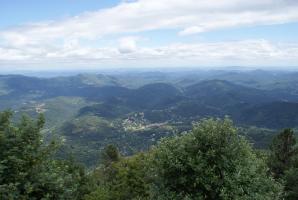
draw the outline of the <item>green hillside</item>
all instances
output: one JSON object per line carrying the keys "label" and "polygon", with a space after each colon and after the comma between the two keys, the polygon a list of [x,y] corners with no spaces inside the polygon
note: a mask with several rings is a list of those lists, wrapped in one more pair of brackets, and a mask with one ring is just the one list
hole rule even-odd
{"label": "green hillside", "polygon": [[47,120],[44,131],[48,138],[60,137],[64,144],[65,151],[72,151],[79,160],[91,166],[95,164],[100,151],[106,144],[113,143],[119,144],[119,148],[124,155],[130,155],[136,152],[148,149],[162,137],[171,136],[184,131],[190,130],[193,122],[205,118],[230,116],[241,129],[241,134],[245,135],[257,148],[267,148],[273,135],[278,129],[286,127],[297,127],[297,119],[298,98],[294,91],[295,73],[256,71],[241,72],[227,71],[188,71],[184,72],[159,72],[99,74],[83,74],[72,76],[45,78],[30,77],[15,75],[0,75],[0,106],[2,110],[10,108],[15,112],[15,120],[19,119],[21,115],[25,113],[35,118],[39,113],[44,113]]}

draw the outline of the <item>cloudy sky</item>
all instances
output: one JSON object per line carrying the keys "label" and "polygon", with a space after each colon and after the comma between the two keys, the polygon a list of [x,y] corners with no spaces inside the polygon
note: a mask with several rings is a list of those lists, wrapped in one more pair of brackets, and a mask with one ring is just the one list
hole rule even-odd
{"label": "cloudy sky", "polygon": [[298,0],[292,0],[134,0],[49,0],[45,1],[37,0],[0,0],[0,70],[27,69],[85,69],[133,67],[137,68],[152,67],[213,67],[236,66],[265,68],[270,67],[287,67],[294,68],[298,67]]}

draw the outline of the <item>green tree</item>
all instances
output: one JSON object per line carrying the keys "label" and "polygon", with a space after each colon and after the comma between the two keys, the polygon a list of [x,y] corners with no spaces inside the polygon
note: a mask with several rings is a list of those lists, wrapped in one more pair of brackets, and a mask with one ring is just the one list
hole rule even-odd
{"label": "green tree", "polygon": [[149,196],[149,183],[147,171],[147,167],[146,163],[147,159],[146,155],[141,153],[129,158],[124,159],[119,162],[114,164],[114,168],[117,172],[114,177],[112,181],[113,184],[111,188],[114,194],[113,199],[125,200],[130,199],[139,199],[146,200]]}
{"label": "green tree", "polygon": [[298,198],[298,157],[296,154],[296,157],[293,162],[293,163],[290,168],[286,171],[285,172],[284,180],[285,182],[285,199],[290,200],[297,200]]}
{"label": "green tree", "polygon": [[263,159],[258,159],[248,142],[237,134],[237,130],[229,119],[219,120],[210,119],[204,120],[196,124],[191,132],[183,135],[168,139],[164,139],[153,151],[152,162],[152,176],[155,180],[151,199],[208,199],[212,200],[229,199],[271,199],[278,199],[281,189],[280,185],[267,175],[267,167]]}
{"label": "green tree", "polygon": [[147,157],[149,154],[140,153],[129,158],[123,158],[117,161],[112,162],[107,166],[102,166],[95,170],[92,175],[97,185],[93,192],[85,196],[85,200],[133,200],[131,199],[140,200],[144,200],[149,198],[150,183],[148,179],[149,175],[147,171],[147,165],[148,161]]}
{"label": "green tree", "polygon": [[272,143],[270,146],[270,152],[269,161],[268,161],[270,169],[273,174],[275,178],[280,178],[284,175],[286,170],[290,168],[291,162],[295,154],[296,149],[295,151],[296,139],[294,133],[292,129],[285,129],[273,139]]}
{"label": "green tree", "polygon": [[12,113],[8,111],[0,113],[0,200],[39,199],[80,199],[83,191],[80,189],[85,181],[84,179],[85,175],[83,169],[73,164],[66,161],[55,160],[53,157],[57,146],[53,142],[48,144],[44,143],[41,131],[44,125],[45,121],[44,117],[41,114],[37,121],[36,121],[24,116],[19,123],[12,123]]}
{"label": "green tree", "polygon": [[103,164],[107,166],[114,162],[116,162],[120,160],[120,155],[119,151],[117,147],[111,144],[107,145],[104,149],[101,154],[101,160]]}
{"label": "green tree", "polygon": [[297,148],[295,135],[293,130],[289,129],[286,129],[276,136],[275,136],[270,147],[270,155],[268,160],[268,164],[274,177],[284,184],[284,195],[285,199],[290,200],[294,200],[298,199],[298,148]]}

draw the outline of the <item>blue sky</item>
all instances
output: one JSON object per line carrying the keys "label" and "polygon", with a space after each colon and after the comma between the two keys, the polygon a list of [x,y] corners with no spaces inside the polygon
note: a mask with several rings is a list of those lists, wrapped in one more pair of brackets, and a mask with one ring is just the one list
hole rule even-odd
{"label": "blue sky", "polygon": [[294,0],[253,0],[249,1],[237,0],[145,0],[126,1],[106,0],[53,0],[49,1],[31,0],[0,0],[0,70],[28,69],[32,70],[39,69],[88,69],[138,67],[215,67],[238,66],[263,68],[270,67],[285,67],[296,68],[298,64],[298,2]]}
{"label": "blue sky", "polygon": [[45,0],[47,1],[39,0],[0,0],[0,15],[2,20],[0,22],[0,28],[2,29],[11,26],[15,26],[26,23],[31,22],[36,22],[50,20],[57,20],[72,16],[77,15],[83,12],[90,11],[107,8],[117,5],[120,2],[117,0]]}

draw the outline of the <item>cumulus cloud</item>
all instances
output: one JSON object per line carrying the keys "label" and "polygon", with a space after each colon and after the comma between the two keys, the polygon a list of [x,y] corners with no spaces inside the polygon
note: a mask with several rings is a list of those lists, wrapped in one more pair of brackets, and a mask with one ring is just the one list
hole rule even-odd
{"label": "cumulus cloud", "polygon": [[138,38],[134,37],[124,37],[119,40],[119,47],[118,49],[120,53],[131,53],[137,50],[137,46],[136,41],[137,43]]}
{"label": "cumulus cloud", "polygon": [[265,40],[252,40],[225,42],[185,43],[179,43],[156,47],[148,48],[142,47],[132,50],[128,39],[125,43],[126,50],[122,53],[118,47],[111,47],[93,48],[77,46],[70,49],[67,46],[63,48],[54,48],[50,50],[36,49],[27,49],[6,51],[0,48],[0,62],[19,64],[17,63],[26,64],[26,63],[39,65],[43,63],[50,65],[56,65],[68,63],[70,66],[81,65],[86,66],[95,64],[116,65],[125,67],[133,65],[143,67],[157,66],[161,67],[182,66],[193,66],[214,65],[218,66],[237,65],[251,65],[255,66],[260,65],[274,66],[278,65],[283,66],[293,66],[297,64],[298,60],[298,43],[290,43],[292,44],[283,43],[275,44]]}
{"label": "cumulus cloud", "polygon": [[[252,41],[198,44],[169,44],[165,46],[153,48],[137,47],[137,39],[133,37],[124,37],[123,35],[141,34],[143,32],[155,30],[177,30],[178,35],[183,36],[230,27],[275,24],[294,22],[298,21],[298,1],[294,0],[209,0],[139,0],[135,1],[123,1],[118,5],[114,7],[92,12],[88,12],[66,19],[25,25],[0,31],[0,61],[4,62],[11,61],[30,60],[30,62],[45,62],[80,61],[84,62],[92,60],[125,59],[129,60],[177,56],[181,58],[195,59],[200,58],[220,60],[227,58],[248,59],[258,59],[262,56],[268,58],[283,59],[279,56],[289,57],[291,52],[297,57],[297,46],[291,47],[286,45],[272,44],[262,41],[250,42]],[[116,46],[88,46],[81,41],[98,41],[104,38],[117,36],[121,38]]]}

